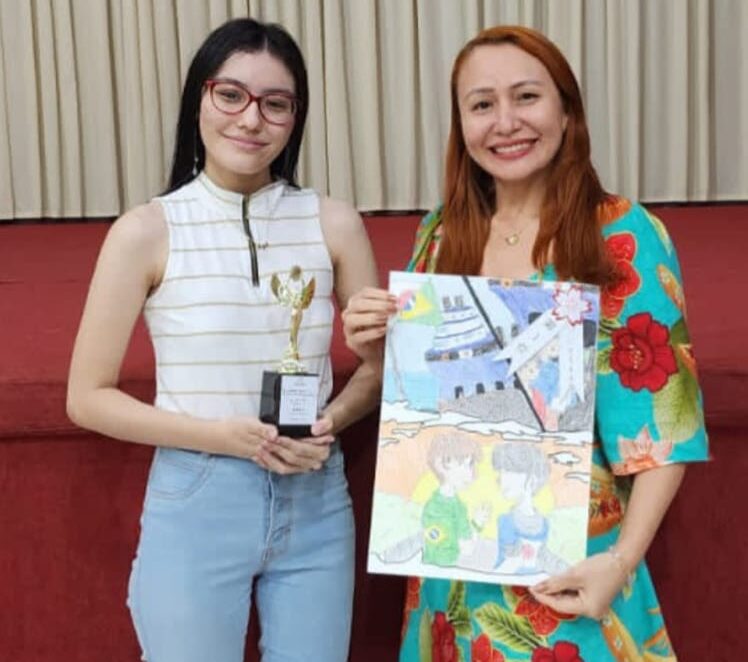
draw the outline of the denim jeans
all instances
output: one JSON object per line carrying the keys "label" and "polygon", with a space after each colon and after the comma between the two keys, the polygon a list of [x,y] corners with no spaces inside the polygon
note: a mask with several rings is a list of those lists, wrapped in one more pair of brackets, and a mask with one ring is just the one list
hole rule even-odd
{"label": "denim jeans", "polygon": [[147,662],[242,662],[251,601],[256,600],[261,632],[260,647],[263,662],[345,662],[348,654],[353,590],[354,524],[341,451],[336,443],[327,462],[319,471],[285,477],[265,471],[250,461],[175,449],[157,448],[149,478],[141,524],[141,538],[130,578],[128,603],[143,653]]}

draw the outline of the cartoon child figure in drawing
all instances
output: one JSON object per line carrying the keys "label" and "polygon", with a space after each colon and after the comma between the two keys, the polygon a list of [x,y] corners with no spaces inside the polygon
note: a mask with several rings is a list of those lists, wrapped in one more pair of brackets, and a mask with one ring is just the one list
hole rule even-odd
{"label": "cartoon child figure in drawing", "polygon": [[457,494],[472,483],[476,476],[476,466],[481,456],[480,446],[466,435],[452,433],[435,437],[432,442],[428,454],[428,464],[437,477],[440,484],[426,503],[422,515],[422,523],[424,539],[423,550],[423,562],[441,566],[454,566],[459,564],[460,558],[472,552],[478,532],[485,524],[490,513],[487,506],[478,507],[471,521],[467,507]]}
{"label": "cartoon child figure in drawing", "polygon": [[547,550],[546,544],[549,532],[548,519],[537,510],[533,502],[534,497],[550,478],[550,466],[541,449],[530,442],[505,442],[496,445],[493,450],[492,459],[493,467],[497,471],[502,495],[515,503],[510,512],[500,515],[498,519],[498,554],[495,566],[498,572],[510,574],[531,574],[541,572],[556,573],[564,563]]}

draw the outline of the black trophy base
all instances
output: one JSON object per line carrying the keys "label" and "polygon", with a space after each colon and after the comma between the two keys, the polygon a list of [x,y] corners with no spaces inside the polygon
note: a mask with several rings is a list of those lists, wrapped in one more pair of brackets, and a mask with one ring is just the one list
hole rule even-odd
{"label": "black trophy base", "polygon": [[259,417],[262,422],[275,425],[281,435],[296,438],[311,437],[311,426],[317,420],[319,395],[319,377],[315,374],[307,373],[289,374],[265,371],[263,374]]}

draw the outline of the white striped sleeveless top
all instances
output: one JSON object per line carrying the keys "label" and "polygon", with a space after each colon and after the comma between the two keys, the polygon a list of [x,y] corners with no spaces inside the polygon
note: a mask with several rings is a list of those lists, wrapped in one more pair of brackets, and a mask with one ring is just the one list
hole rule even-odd
{"label": "white striped sleeveless top", "polygon": [[320,375],[320,409],[325,406],[333,385],[329,355],[333,315],[333,268],[320,225],[318,194],[310,189],[292,189],[283,180],[270,184],[248,198],[244,203],[248,210],[249,226],[256,248],[256,273],[258,284],[253,283],[252,257],[242,218],[243,195],[219,188],[202,172],[196,179],[170,194],[156,198],[164,209],[169,235],[169,255],[162,282],[145,303],[144,316],[154,347],[156,362],[156,406],[162,409],[212,419],[241,415],[258,416],[262,372],[277,369],[289,341],[290,309],[279,304],[269,288],[272,275],[276,273],[283,282],[296,264],[302,269],[305,282],[314,277],[317,283],[313,300],[303,314],[299,335],[299,354],[308,371]]}

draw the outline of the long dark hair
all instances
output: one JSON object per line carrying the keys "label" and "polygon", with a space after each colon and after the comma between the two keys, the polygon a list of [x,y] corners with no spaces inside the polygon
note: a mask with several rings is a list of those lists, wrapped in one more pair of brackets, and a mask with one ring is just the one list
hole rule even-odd
{"label": "long dark hair", "polygon": [[231,55],[238,52],[254,53],[266,51],[284,64],[294,79],[297,104],[294,126],[287,144],[283,150],[269,166],[272,179],[284,178],[290,185],[298,187],[296,180],[296,170],[308,107],[309,98],[307,73],[302,53],[293,38],[278,24],[265,24],[249,18],[241,18],[228,21],[213,31],[203,43],[193,58],[188,71],[182,94],[172,166],[166,194],[194,179],[193,169],[201,170],[205,163],[205,148],[200,136],[198,118],[204,83],[211,78]]}
{"label": "long dark hair", "polygon": [[444,273],[479,274],[485,244],[488,237],[490,219],[495,209],[495,190],[493,178],[478,166],[468,154],[463,135],[457,95],[458,76],[465,60],[475,49],[485,45],[512,44],[538,59],[545,66],[558,89],[568,120],[562,144],[552,163],[545,196],[540,213],[540,226],[532,253],[533,265],[540,270],[552,261],[559,277],[603,285],[611,284],[616,278],[600,232],[599,210],[607,195],[591,162],[589,135],[580,90],[572,69],[559,49],[538,31],[519,26],[496,26],[482,31],[462,48],[453,65],[451,81],[451,125],[446,157],[443,220],[443,235],[437,260],[437,271]]}

